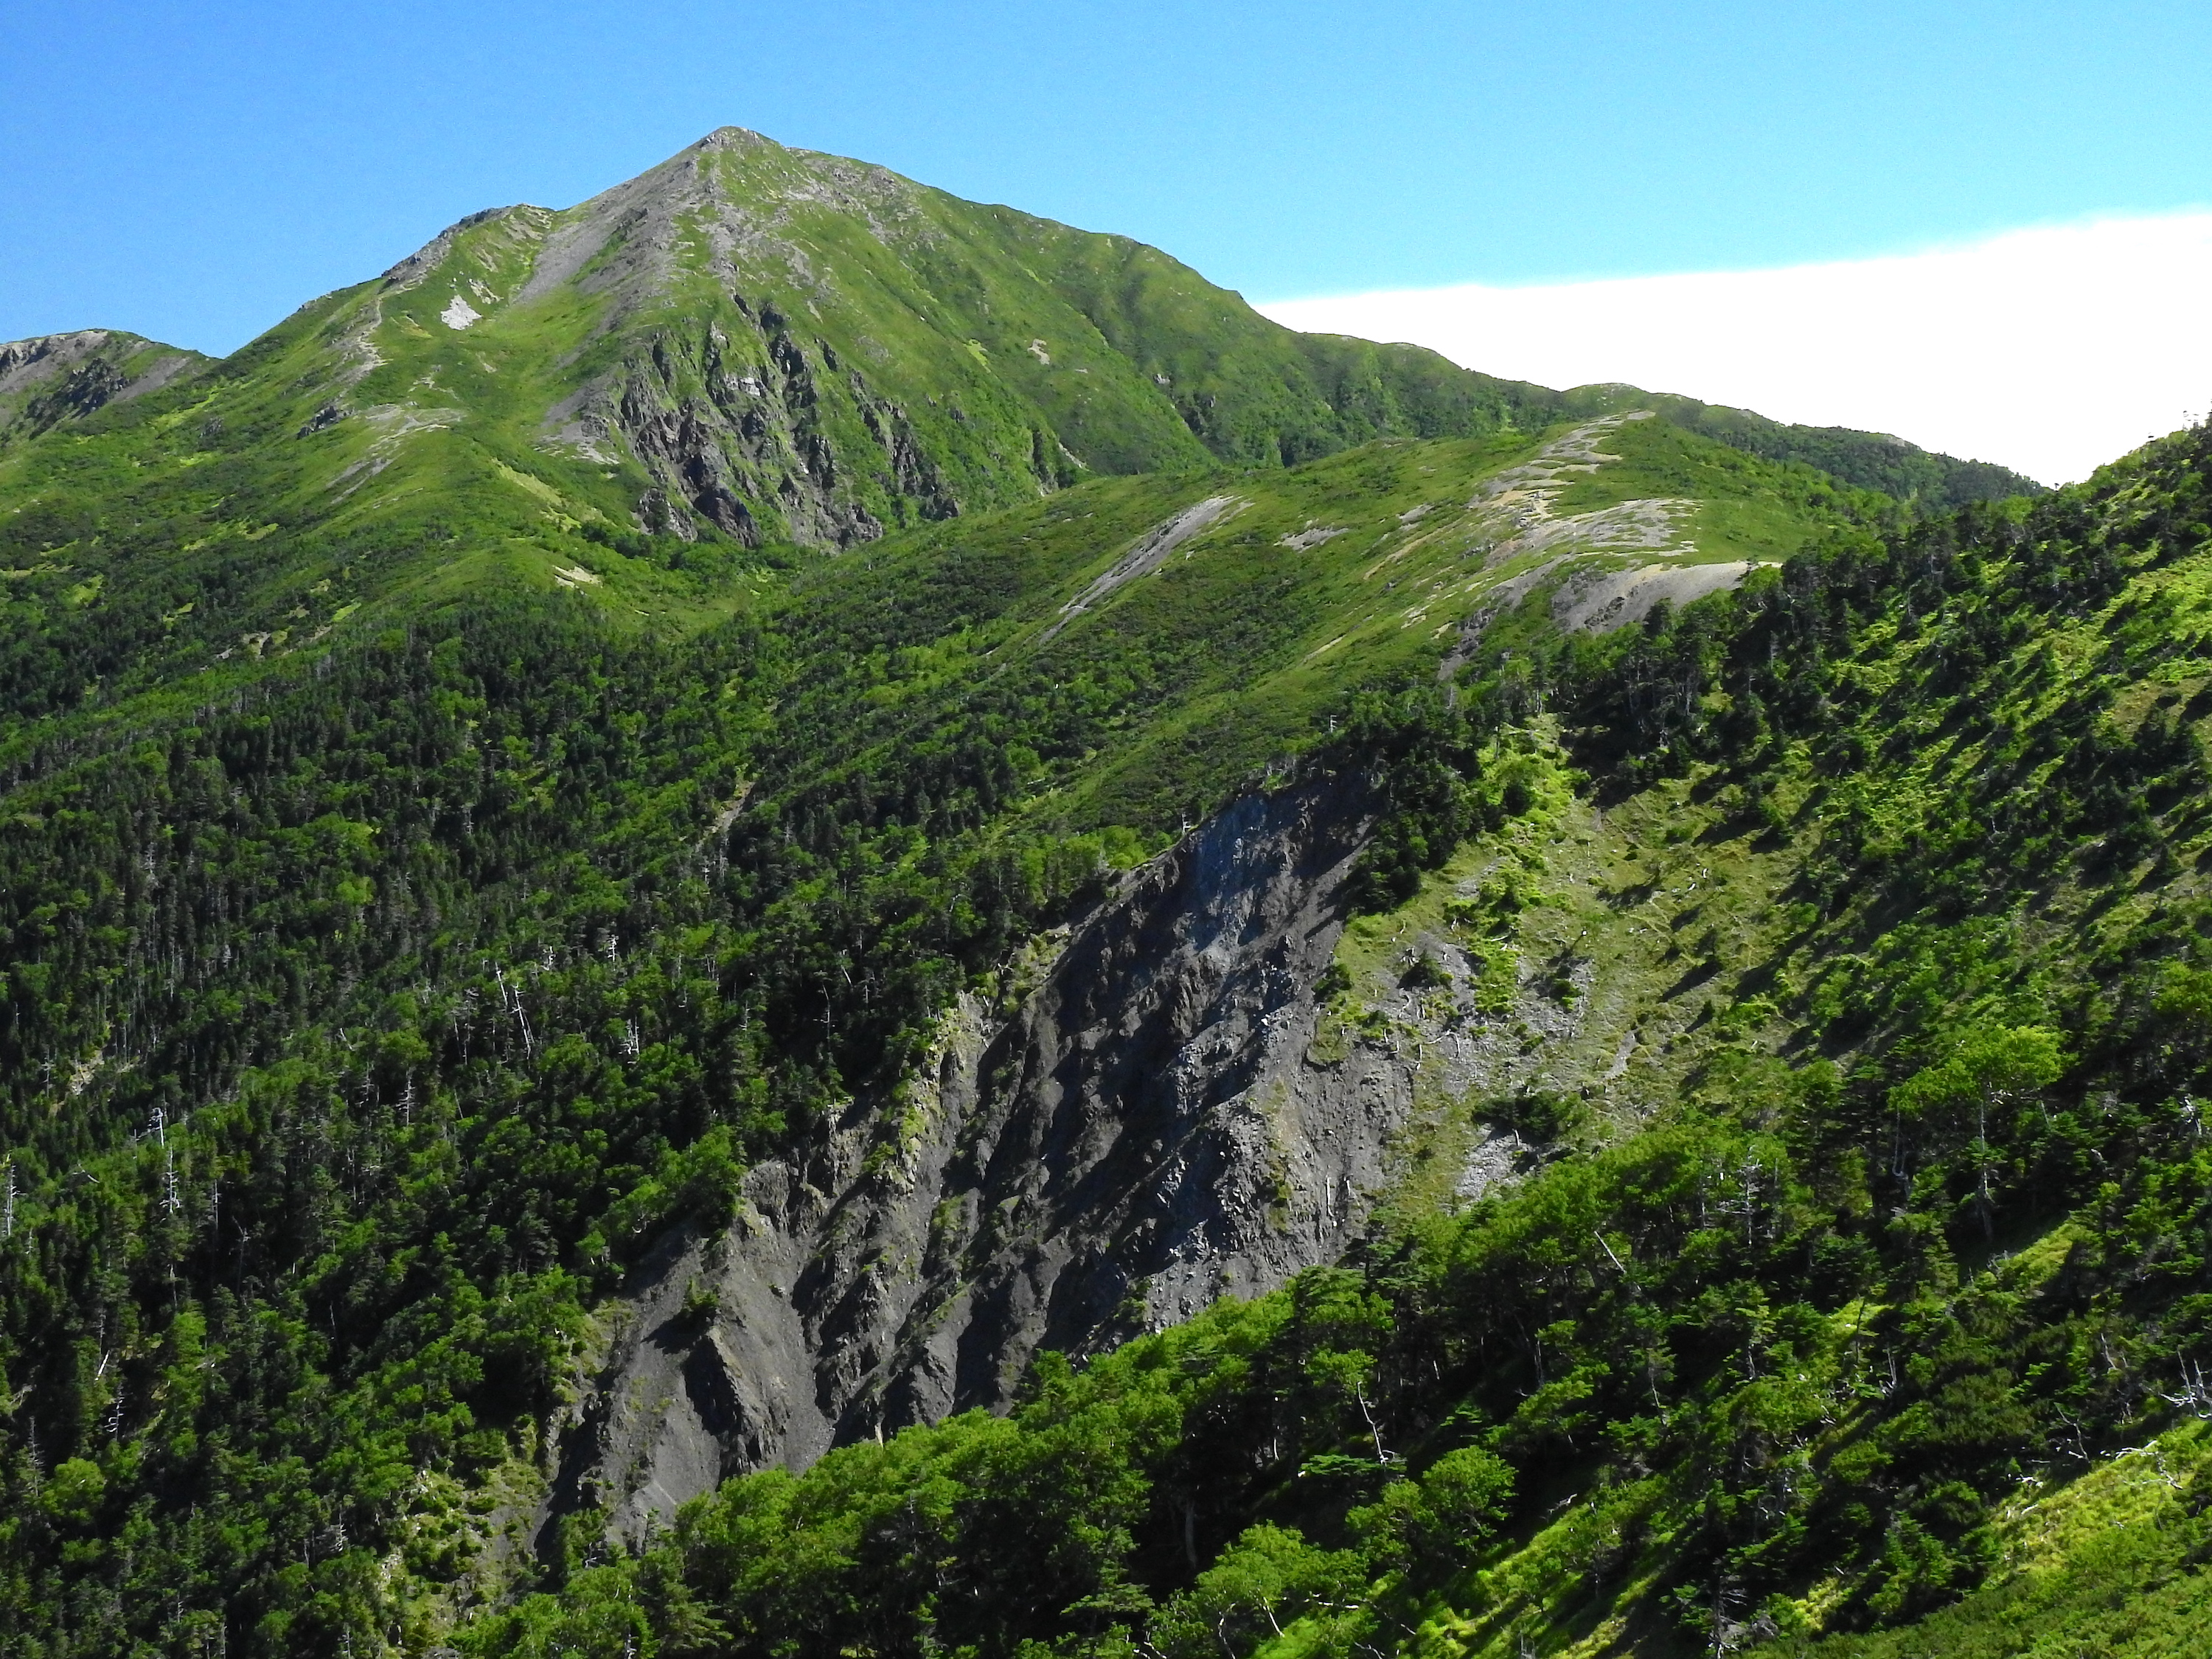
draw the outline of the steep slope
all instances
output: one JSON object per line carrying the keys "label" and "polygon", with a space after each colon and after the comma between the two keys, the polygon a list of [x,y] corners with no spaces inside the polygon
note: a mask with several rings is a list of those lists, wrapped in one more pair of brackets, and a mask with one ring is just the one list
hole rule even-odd
{"label": "steep slope", "polygon": [[[744,550],[856,546],[892,530],[1032,500],[1085,476],[1304,459],[1382,434],[1534,430],[1550,418],[1553,394],[1465,374],[1426,354],[1295,337],[1154,250],[956,199],[862,164],[796,151],[731,128],[575,210],[498,209],[457,224],[376,281],[319,299],[219,366],[125,336],[89,333],[1,347],[0,561],[23,573],[15,593],[70,637],[59,653],[84,665],[68,696],[144,684],[232,657],[290,650],[323,629],[362,631],[460,593],[580,592],[614,618],[711,621]],[[32,434],[106,409],[82,446],[32,443]],[[5,708],[46,709],[60,691],[23,689]]]}
{"label": "steep slope", "polygon": [[[1248,902],[1184,872],[1200,854],[1238,866],[1234,817],[1175,848],[1182,828],[1328,739],[1367,685],[1429,684],[1465,621],[1500,592],[1619,575],[1724,585],[1874,510],[1809,473],[1772,469],[1644,419],[1527,438],[1382,443],[1289,471],[1098,481],[799,568],[664,572],[728,620],[664,637],[603,621],[627,558],[578,538],[606,579],[515,605],[498,592],[345,641],[343,586],[302,595],[331,629],[37,719],[19,702],[8,817],[7,1126],[15,1201],[9,1358],[22,1477],[99,1469],[99,1501],[45,1510],[11,1569],[18,1616],[111,1636],[170,1623],[180,1572],[227,1605],[234,1640],[280,1647],[365,1626],[434,1632],[499,1575],[505,1524],[556,1554],[564,1504],[664,1486],[672,1375],[716,1412],[718,1341],[744,1364],[777,1334],[740,1313],[782,1282],[799,1333],[776,1411],[720,1419],[680,1462],[694,1481],[962,1404],[1000,1400],[1038,1341],[1103,1341],[1234,1283],[1262,1289],[1357,1232],[1408,1089],[1385,1067],[1375,1103],[1332,1085],[1280,1129],[1294,1168],[1241,1127],[1239,1070],[1303,1066],[1252,990],[1305,1007],[1361,818],[1330,805],[1340,852],[1282,841],[1295,866],[1337,875],[1258,900],[1249,915],[1321,920],[1280,964],[1236,968],[1187,929],[1182,893]],[[1163,1054],[1206,1027],[1220,1052],[1151,1110],[1193,1164],[1178,1200],[1121,1109],[1127,1082],[1085,1058],[1099,1021],[1150,1020]],[[640,1262],[639,1308],[677,1299],[675,1330],[648,1322],[559,1440],[574,1343],[625,1342],[612,1293]],[[105,1533],[109,1506],[154,1492],[162,1549],[64,1571],[47,1553]],[[729,1316],[686,1305],[700,1252],[735,1218],[721,1261],[787,1259],[793,1275],[737,1274]],[[1188,987],[1141,1014],[1157,939],[1195,939]],[[1026,1050],[1067,1073],[1068,1113],[979,1057]],[[404,1577],[360,1605],[322,1601],[373,1552],[399,1551]],[[212,1556],[188,1534],[194,1510],[264,1530],[241,1554]],[[1089,916],[1066,960],[1019,954],[1036,930]],[[927,1055],[963,1050],[960,1019],[974,1020],[976,1063],[933,1069],[936,1109],[917,1094]],[[1001,1033],[1026,959],[1045,999]],[[52,623],[24,627],[26,678],[55,650]],[[1036,1139],[1067,1148],[1058,1178],[1012,1152]],[[1121,1283],[1149,1276],[1161,1299],[1123,1321]],[[395,1459],[435,1476],[404,1499],[384,1484]],[[99,593],[56,599],[71,628],[101,614]],[[1119,902],[1115,869],[1167,848]],[[1082,978],[1085,950],[1123,976]]]}
{"label": "steep slope", "polygon": [[78,422],[112,403],[126,402],[201,372],[212,361],[198,353],[162,345],[132,334],[92,330],[0,343],[0,447],[38,435],[65,423]]}
{"label": "steep slope", "polygon": [[1081,475],[1304,459],[1382,434],[1493,431],[1553,402],[1548,393],[1462,373],[1425,353],[1304,339],[1276,326],[1157,251],[951,198],[861,163],[795,150],[727,128],[654,169],[566,213],[522,206],[473,215],[370,284],[318,302],[276,348],[293,359],[296,423],[349,480],[380,474],[402,447],[451,448],[455,428],[526,469],[534,453],[570,463],[555,482],[623,524],[689,537],[715,531],[741,543],[848,546],[896,526],[1033,498]]}
{"label": "steep slope", "polygon": [[[605,1565],[730,1474],[812,1461],[830,1441],[926,1449],[933,1418],[1022,1401],[1061,1348],[1103,1357],[1125,1337],[1390,1239],[1550,1158],[1595,1089],[1594,1146],[1667,1109],[1756,1024],[1758,964],[1796,877],[1848,886],[1781,830],[1733,887],[1758,915],[1680,946],[1618,899],[1609,861],[1632,848],[1679,886],[1717,812],[1652,769],[1710,768],[1743,675],[1826,672],[1826,645],[1904,593],[1917,628],[1948,544],[2016,515],[1911,533],[1899,505],[1620,406],[1557,420],[1558,395],[1472,377],[1423,354],[1287,335],[1162,256],[726,131],[579,210],[480,215],[375,282],[317,301],[232,358],[0,447],[0,1620],[48,1650],[424,1651],[455,1643],[714,1648],[668,1622],[727,1590],[693,1562]],[[1299,1410],[1230,1477],[1200,1460],[1079,1624],[1110,1643],[1267,1507],[1285,1459],[1381,1404],[1330,1346]],[[1759,617],[1799,571],[1846,611],[1727,656],[1712,616],[1737,591]],[[1807,732],[1856,693],[1850,678],[1756,691]],[[1270,1300],[1176,1340],[1262,1352]],[[979,1629],[1063,1637],[1059,1601],[1013,1616],[981,1601]],[[2036,509],[2076,542],[2107,500],[2078,494]],[[1913,725],[1890,705],[1838,775]],[[1146,1474],[1113,1454],[1095,1467],[1144,1504]],[[1858,952],[1836,933],[1805,946],[1827,965]]]}
{"label": "steep slope", "polygon": [[[1612,387],[1593,401],[1467,373],[1426,351],[1284,331],[1157,250],[948,197],[876,168],[725,129],[648,173],[566,212],[519,206],[473,215],[374,281],[319,300],[221,366],[121,335],[81,334],[1,347],[0,430],[22,435],[187,376],[196,389],[107,432],[89,452],[21,453],[0,477],[9,497],[15,557],[103,538],[99,568],[80,559],[70,587],[101,574],[112,610],[125,608],[120,578],[151,564],[168,576],[128,630],[133,651],[201,640],[213,651],[321,623],[343,605],[305,602],[315,581],[344,585],[348,551],[373,550],[377,579],[343,604],[412,587],[578,586],[595,544],[665,568],[683,556],[649,539],[849,547],[896,528],[1031,499],[1084,475],[1298,462],[1376,438],[1535,431],[1564,415],[1688,406]],[[1966,477],[1916,451],[1873,465],[1846,447],[1775,441],[1773,425],[1733,411],[1708,434],[1755,453],[1826,464],[1845,480],[1945,499],[2024,483]],[[614,614],[666,611],[672,596],[617,560]],[[227,636],[209,632],[208,605],[175,617],[194,583],[222,587]]]}
{"label": "steep slope", "polygon": [[1850,1655],[2188,1654],[2210,1633],[2204,1567],[2208,1165],[2197,1091],[2208,1086],[2211,628],[2203,481],[2212,430],[2195,428],[2046,501],[1832,545],[1642,629],[1561,637],[1535,600],[1476,643],[1451,716],[1406,708],[1383,729],[1376,854],[1414,838],[1455,849],[1390,907],[1342,929],[1307,1066],[1425,1072],[1376,1226],[1342,1267],[1127,1344],[1082,1371],[1039,1365],[1006,1418],[963,1417],[728,1485],[636,1558],[589,1571],[475,1627],[477,1651],[511,1652],[606,1631],[733,1651],[1121,1650],[1206,1654],[1812,1651]]}

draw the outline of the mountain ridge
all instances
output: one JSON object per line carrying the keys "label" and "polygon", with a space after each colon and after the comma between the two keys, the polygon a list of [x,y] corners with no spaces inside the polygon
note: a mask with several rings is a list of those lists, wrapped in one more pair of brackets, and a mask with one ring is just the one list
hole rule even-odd
{"label": "mountain ridge", "polygon": [[[1427,351],[1284,330],[1153,248],[948,197],[863,162],[784,148],[744,129],[724,128],[641,175],[565,210],[520,204],[466,215],[373,280],[313,301],[302,313],[352,313],[324,354],[294,352],[301,386],[319,379],[323,392],[295,400],[291,418],[304,435],[329,430],[348,414],[407,428],[367,463],[380,471],[395,443],[468,417],[417,394],[438,382],[440,343],[492,341],[502,307],[560,311],[567,290],[584,311],[516,329],[477,363],[546,388],[528,446],[594,465],[620,459],[629,501],[600,507],[637,529],[695,537],[701,523],[748,546],[775,539],[848,546],[896,525],[1005,502],[1081,473],[1297,461],[1381,435],[1472,434],[1611,408],[1618,389],[1565,394],[1469,373]],[[1848,483],[1894,487],[1901,474],[1831,435],[1820,457]],[[1744,447],[1745,419],[1714,422],[1680,400],[1630,397]],[[1774,459],[1811,459],[1808,445],[1759,422],[1759,450]],[[1969,493],[2015,489],[2025,479],[1976,475]],[[428,284],[443,302],[383,318]],[[835,292],[848,302],[800,326],[794,319]],[[480,373],[466,402],[479,409],[500,401]],[[888,352],[893,381],[876,389],[866,379]],[[414,375],[375,374],[387,362],[416,362]],[[278,336],[241,349],[248,362]]]}
{"label": "mountain ridge", "polygon": [[0,343],[0,447],[86,417],[112,403],[126,402],[205,370],[214,359],[117,330],[88,329]]}
{"label": "mountain ridge", "polygon": [[473,215],[374,278],[315,300],[236,355],[0,451],[0,1635],[70,1658],[112,1652],[1115,1656],[1698,1652],[1999,1629],[2021,1603],[2005,1553],[2077,1550],[2021,1505],[2023,1476],[2075,1492],[2052,1516],[2123,1501],[2154,1443],[2162,1475],[2151,1541],[2080,1582],[2137,1584],[2191,1566],[2201,1214],[2211,680],[2199,428],[2063,491],[1939,509],[1940,467],[1911,504],[1745,445],[1819,441],[1609,387],[1581,406],[1413,356],[1263,329],[1167,255],[737,138],[574,208]]}

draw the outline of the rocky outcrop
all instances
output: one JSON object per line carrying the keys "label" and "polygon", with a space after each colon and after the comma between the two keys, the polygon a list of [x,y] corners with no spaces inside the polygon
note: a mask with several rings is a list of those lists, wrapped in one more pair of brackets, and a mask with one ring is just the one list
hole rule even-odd
{"label": "rocky outcrop", "polygon": [[162,345],[131,333],[88,329],[0,343],[0,438],[34,435],[103,408],[152,392],[197,370],[209,361],[199,354]]}
{"label": "rocky outcrop", "polygon": [[903,407],[878,395],[824,343],[803,343],[773,306],[749,307],[739,298],[730,328],[711,322],[695,333],[660,332],[608,383],[563,404],[548,422],[574,445],[617,433],[655,480],[639,511],[642,528],[691,537],[701,520],[750,546],[773,534],[806,544],[842,547],[878,538],[886,527],[871,505],[902,504],[910,516],[935,520],[957,515],[961,507],[917,440]]}
{"label": "rocky outcrop", "polygon": [[[641,528],[690,538],[709,527],[750,546],[773,538],[837,549],[873,540],[895,526],[956,517],[963,505],[946,473],[945,454],[969,448],[957,399],[933,398],[927,432],[907,404],[884,393],[823,334],[822,304],[832,298],[799,219],[824,207],[852,216],[878,240],[929,236],[914,185],[881,169],[781,149],[758,136],[732,127],[562,216],[536,250],[517,300],[535,300],[566,285],[605,300],[607,329],[639,337],[619,364],[548,411],[543,441],[604,464],[626,447],[653,478],[637,508]],[[1055,434],[1000,419],[984,445],[1000,495],[1017,477],[1053,489],[1061,471]],[[666,296],[692,265],[703,264],[721,293],[694,297],[670,319]],[[769,169],[740,200],[721,162],[748,156]]]}
{"label": "rocky outcrop", "polygon": [[972,1407],[1003,1407],[1039,1348],[1083,1356],[1193,1314],[1224,1293],[1255,1293],[1340,1254],[1364,1230],[1413,1101],[1414,1067],[1387,1048],[1359,1046],[1324,1062],[1309,1055],[1322,1014],[1314,994],[1343,927],[1343,885],[1373,817],[1366,787],[1341,775],[1246,799],[1134,873],[1081,924],[1037,945],[998,1008],[966,998],[945,1018],[933,1056],[896,1101],[859,1102],[798,1161],[760,1164],[747,1176],[738,1222],[720,1237],[671,1236],[640,1272],[603,1366],[567,1425],[552,1509],[598,1504],[633,1538],[732,1473],[771,1465],[804,1466],[831,1446]]}
{"label": "rocky outcrop", "polygon": [[1678,605],[1740,585],[1753,563],[1683,563],[1699,551],[1687,528],[1698,504],[1683,498],[1638,498],[1579,513],[1562,512],[1562,501],[1573,480],[1620,459],[1601,447],[1607,434],[1627,423],[1655,418],[1648,410],[1633,410],[1581,423],[1549,441],[1527,461],[1495,473],[1468,503],[1486,568],[1498,569],[1530,556],[1542,561],[1495,585],[1459,629],[1457,641],[1438,664],[1437,678],[1448,683],[1471,656],[1492,622],[1539,592],[1548,592],[1553,623],[1565,631],[1600,632],[1641,621],[1662,599]]}
{"label": "rocky outcrop", "polygon": [[1645,565],[1631,569],[1606,572],[1577,571],[1554,591],[1550,605],[1553,619],[1563,631],[1598,633],[1641,623],[1660,602],[1682,606],[1716,592],[1735,589],[1757,565],[1750,562],[1722,562],[1692,565]]}

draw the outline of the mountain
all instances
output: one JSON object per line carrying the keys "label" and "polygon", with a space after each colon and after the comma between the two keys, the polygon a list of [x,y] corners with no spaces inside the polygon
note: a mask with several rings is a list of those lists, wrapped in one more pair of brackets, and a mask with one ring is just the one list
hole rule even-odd
{"label": "mountain", "polygon": [[1926,451],[1894,436],[1842,428],[1814,428],[1774,422],[1752,411],[1706,404],[1675,395],[1645,393],[1630,386],[1581,387],[1565,395],[1569,411],[1599,413],[1619,408],[1646,408],[1692,431],[1765,459],[1808,465],[1859,488],[1877,490],[1909,504],[1934,510],[1956,508],[1973,502],[2041,495],[2044,486],[2007,468]]}
{"label": "mountain", "polygon": [[[641,462],[647,484],[629,507],[641,527],[688,536],[708,524],[750,546],[767,539],[846,547],[900,526],[1012,502],[1090,472],[1127,474],[1201,466],[1294,464],[1381,436],[1467,435],[1543,422],[1569,410],[1556,393],[1461,370],[1427,350],[1285,331],[1157,250],[928,191],[878,167],[786,149],[752,133],[726,128],[669,162],[563,215],[521,207],[476,216],[317,317],[323,337],[343,341],[346,389],[307,417],[309,425],[361,410],[375,420],[442,421],[508,407],[514,437],[590,464]],[[2008,493],[2025,480],[1991,472],[1953,492]],[[1920,455],[1928,483],[1951,477],[1959,466]],[[1803,459],[1773,443],[1772,423],[1758,423],[1773,459]],[[1756,416],[1714,432],[1732,442]],[[443,384],[453,397],[416,396]]]}
{"label": "mountain", "polygon": [[[2033,500],[1941,458],[1614,387],[1559,393],[1467,374],[1425,352],[1290,334],[1162,256],[730,131],[577,210],[477,215],[377,280],[314,301],[253,343],[0,446],[0,1629],[43,1653],[1226,1652],[1407,1646],[1480,1652],[1899,1642],[1963,1654],[2048,1626],[2141,1652],[2197,1629],[2202,1036],[2203,665],[2201,430]],[[102,350],[125,389],[179,353],[111,335],[35,353],[52,388]],[[2166,1622],[2113,1633],[2115,1593]]]}
{"label": "mountain", "polygon": [[163,345],[135,335],[99,329],[0,343],[0,446],[47,432],[58,426],[79,420],[112,403],[125,402],[198,374],[211,361],[198,353]]}
{"label": "mountain", "polygon": [[384,276],[313,305],[241,357],[292,371],[279,421],[314,440],[318,470],[382,469],[413,434],[444,428],[514,460],[555,461],[613,521],[688,538],[711,529],[739,542],[850,547],[896,528],[1028,500],[1086,475],[1297,462],[1381,435],[1486,432],[1553,399],[1542,391],[1461,372],[1426,352],[1291,334],[1155,250],[948,197],[881,170],[726,129],[661,166],[564,214],[521,206],[472,215]]}

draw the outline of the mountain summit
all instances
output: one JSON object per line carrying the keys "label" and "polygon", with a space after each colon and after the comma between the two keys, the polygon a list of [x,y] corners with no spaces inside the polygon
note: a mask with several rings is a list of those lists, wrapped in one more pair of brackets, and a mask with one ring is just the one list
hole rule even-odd
{"label": "mountain summit", "polygon": [[1005,505],[1091,474],[1294,463],[1379,436],[1490,431],[1547,399],[1539,390],[1472,375],[1421,349],[1293,334],[1153,248],[948,197],[873,166],[784,147],[743,129],[724,128],[652,170],[563,213],[521,205],[473,215],[317,318],[348,366],[322,419],[447,420],[455,373],[495,375],[504,411],[535,416],[536,444],[595,465],[635,461],[644,482],[631,506],[641,526],[688,537],[707,526],[750,546],[770,539],[838,547],[875,538],[889,528]]}
{"label": "mountain summit", "polygon": [[2212,1006],[2212,586],[2201,428],[2051,494],[1871,434],[1797,428],[1620,386],[1557,392],[1483,378],[1423,351],[1285,331],[1165,256],[728,129],[580,207],[475,214],[379,277],[314,301],[221,362],[101,331],[0,348],[0,1648],[72,1659],[117,1654],[1287,1659],[1300,1654],[1728,1653],[1769,1639],[1828,1655],[2017,1653],[2043,1631],[2135,1659],[2204,1649]]}

